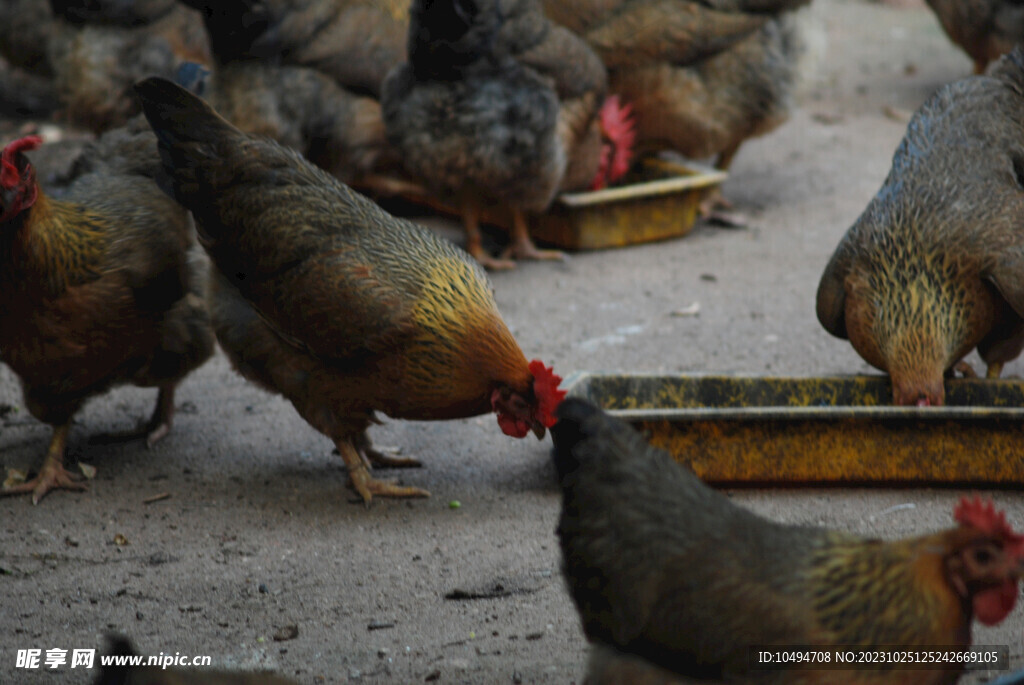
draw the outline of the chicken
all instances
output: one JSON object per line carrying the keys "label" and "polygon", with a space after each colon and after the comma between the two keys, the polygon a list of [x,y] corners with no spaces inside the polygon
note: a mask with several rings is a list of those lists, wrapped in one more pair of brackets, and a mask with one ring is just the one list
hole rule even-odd
{"label": "chicken", "polygon": [[[159,15],[144,9],[156,4],[148,1],[133,4],[123,0],[52,0],[53,14],[50,0],[6,0],[0,4],[0,54],[12,69],[28,73],[0,73],[0,88],[10,92],[21,82],[31,89],[32,93],[16,94],[23,102],[21,108],[46,115],[54,99],[59,103],[62,117],[70,123],[98,133],[122,125],[138,111],[130,86],[145,75],[173,76],[182,61],[208,61],[208,55],[200,19],[194,11],[163,1],[167,11]],[[134,21],[125,13],[136,12]]]}
{"label": "chicken", "polygon": [[0,6],[0,54],[12,67],[20,69],[38,77],[52,78],[53,72],[47,56],[47,47],[55,30],[56,23],[51,14],[47,0],[5,0]]}
{"label": "chicken", "polygon": [[665,452],[649,446],[633,428],[581,399],[568,399],[560,404],[552,431],[555,463],[564,497],[558,530],[563,556],[563,570],[587,637],[595,646],[588,682],[597,684],[687,682],[749,684],[872,683],[931,685],[956,682],[963,664],[947,664],[947,671],[891,670],[871,678],[865,670],[758,670],[748,657],[750,648],[799,646],[848,650],[970,645],[972,616],[988,626],[1000,623],[1013,609],[1024,570],[1024,536],[1013,532],[1002,513],[978,499],[963,499],[954,510],[957,527],[911,539],[883,541],[818,528],[776,524],[733,504],[728,497],[709,488]]}
{"label": "chicken", "polygon": [[539,361],[528,363],[498,312],[486,276],[468,255],[426,229],[393,217],[293,151],[271,141],[242,133],[193,94],[165,80],[149,79],[136,86],[146,115],[156,132],[171,195],[193,212],[202,241],[216,268],[210,306],[218,339],[238,372],[266,389],[283,394],[307,422],[332,440],[346,463],[353,486],[367,504],[373,495],[420,496],[428,492],[372,479],[368,464],[419,465],[414,459],[393,460],[373,450],[365,432],[378,411],[395,418],[427,420],[460,418],[496,411],[503,432],[521,438],[532,430],[540,437],[554,420],[551,411],[559,395],[557,377]]}
{"label": "chicken", "polygon": [[[708,0],[543,0],[547,15],[580,35],[597,53],[608,69],[609,87],[631,106],[635,117],[637,154],[671,148],[692,159],[716,157],[715,166],[726,171],[744,140],[770,132],[788,119],[793,92],[799,79],[801,57],[805,51],[801,28],[790,12],[810,0]],[[704,204],[707,211],[714,205],[729,205],[716,193]]]}
{"label": "chicken", "polygon": [[163,18],[180,7],[177,0],[49,0],[53,13],[73,23],[80,24],[92,23],[124,27],[133,27],[150,24]]}
{"label": "chicken", "polygon": [[405,60],[405,40],[409,0],[263,0],[257,5],[248,5],[245,1],[232,0],[216,4],[235,15],[234,24],[249,23],[255,16],[266,26],[252,42],[242,46],[246,57],[266,58],[269,54],[277,57],[282,65],[308,67],[322,73],[353,93],[379,98],[381,85],[388,71]]}
{"label": "chicken", "polygon": [[1017,357],[1024,346],[1024,277],[1022,216],[1024,206],[1024,120],[1019,113],[1024,103],[1024,51],[1015,51],[992,67],[990,75],[971,77],[941,88],[913,115],[884,184],[840,242],[823,273],[817,292],[817,317],[827,332],[848,340],[866,361],[891,375],[895,405],[940,405],[944,403],[944,378],[975,346],[988,367],[988,377],[999,377],[1003,364]]}
{"label": "chicken", "polygon": [[[452,198],[461,211],[467,235],[468,251],[489,268],[510,268],[515,262],[489,257],[481,243],[478,221],[481,205],[494,201],[512,212],[512,242],[505,256],[539,259],[562,258],[559,252],[537,250],[530,237],[525,212],[543,212],[558,190],[579,190],[615,179],[609,159],[616,157],[623,161],[613,167],[620,177],[628,168],[629,120],[622,121],[616,100],[605,101],[606,77],[598,57],[569,31],[547,21],[537,0],[415,0],[410,9],[408,61],[392,71],[383,84],[381,101],[388,138],[401,157],[407,172],[436,191]],[[619,125],[604,130],[616,139],[602,142],[602,123]]]}
{"label": "chicken", "polygon": [[0,346],[4,361],[19,377],[28,411],[54,429],[39,475],[25,483],[1,490],[0,494],[31,493],[35,504],[52,488],[85,489],[64,467],[63,462],[71,419],[86,400],[122,383],[159,387],[157,406],[148,427],[147,444],[152,445],[167,433],[173,421],[175,388],[182,378],[212,355],[214,338],[204,300],[205,259],[195,242],[189,214],[163,194],[152,179],[159,166],[152,132],[141,127],[111,131],[86,150],[76,166],[78,175],[59,199],[49,197],[37,185],[34,168],[25,153],[40,145],[39,137],[22,138],[7,145],[0,156],[0,329]]}
{"label": "chicken", "polygon": [[0,56],[0,116],[21,118],[26,117],[49,117],[57,107],[57,95],[50,80],[14,66]]}
{"label": "chicken", "polygon": [[1015,0],[926,0],[950,39],[962,49],[973,60],[975,74],[982,74],[989,63],[1010,51],[1016,43],[1024,39],[1024,5]]}
{"label": "chicken", "polygon": [[[131,87],[136,81],[152,74],[173,78],[182,63],[210,60],[198,13],[183,7],[171,7],[163,15],[146,22],[150,15],[141,14],[130,29],[117,23],[128,19],[118,15],[118,3],[111,3],[109,20],[103,21],[102,7],[88,15],[87,23],[73,10],[89,3],[51,0],[59,19],[47,44],[47,57],[54,74],[54,85],[59,95],[64,116],[72,123],[99,133],[121,125],[139,112]],[[71,20],[64,21],[62,13],[70,14]]]}
{"label": "chicken", "polygon": [[[178,668],[161,662],[151,666],[145,665],[103,664],[92,685],[296,685],[295,681],[269,673],[252,673],[223,671],[206,668]],[[126,660],[140,657],[137,651],[127,639],[122,637],[110,637],[106,656],[114,660]],[[171,659],[170,654],[162,658]]]}
{"label": "chicken", "polygon": [[329,76],[315,69],[287,64],[281,47],[273,42],[271,7],[260,0],[233,0],[227,1],[183,0],[186,4],[199,10],[203,15],[215,63],[204,93],[222,115],[245,132],[270,137],[282,144],[300,151],[313,162],[345,181],[373,169],[386,147],[385,134],[378,101],[370,97],[359,96],[345,89]]}

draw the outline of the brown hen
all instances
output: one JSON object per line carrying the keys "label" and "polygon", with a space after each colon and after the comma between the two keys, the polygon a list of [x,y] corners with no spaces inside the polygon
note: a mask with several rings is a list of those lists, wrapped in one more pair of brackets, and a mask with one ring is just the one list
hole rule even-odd
{"label": "brown hen", "polygon": [[314,68],[296,65],[289,60],[289,43],[282,42],[277,33],[281,19],[274,11],[282,11],[281,4],[259,0],[230,0],[214,2],[207,0],[182,0],[202,13],[213,54],[213,68],[203,93],[223,116],[245,132],[270,137],[282,144],[300,151],[311,161],[342,179],[348,180],[373,168],[387,146],[379,104],[375,99],[349,91],[330,76]]}
{"label": "brown hen", "polygon": [[503,431],[521,438],[532,429],[539,437],[553,420],[549,407],[556,394],[550,374],[539,361],[529,365],[498,312],[486,276],[467,254],[424,228],[395,218],[289,149],[237,130],[197,97],[167,81],[152,78],[136,86],[157,136],[169,181],[168,191],[193,212],[205,247],[216,266],[211,310],[219,341],[239,372],[268,390],[284,394],[307,422],[333,440],[348,468],[354,487],[367,503],[375,495],[412,496],[428,494],[424,490],[377,481],[369,474],[369,464],[416,465],[415,460],[392,460],[372,450],[366,431],[376,412],[407,419],[452,419],[496,411]]}
{"label": "brown hen", "polygon": [[[609,88],[631,107],[635,116],[637,152],[642,154],[670,148],[694,160],[714,156],[716,167],[727,170],[744,140],[770,132],[788,118],[799,73],[799,60],[805,50],[801,27],[790,12],[811,0],[707,0],[542,0],[548,16],[580,35],[595,51],[607,67]],[[716,193],[706,204],[724,203]]]}
{"label": "brown hen", "polygon": [[982,74],[989,63],[1010,52],[1016,43],[1024,39],[1024,4],[1014,0],[926,0],[951,40],[961,48],[973,60],[975,74]]}
{"label": "brown hen", "polygon": [[204,299],[205,258],[195,243],[193,228],[187,212],[164,195],[153,180],[158,163],[153,135],[142,123],[138,128],[113,130],[86,150],[76,166],[77,177],[58,199],[48,197],[38,186],[33,168],[25,152],[39,146],[39,138],[24,138],[7,145],[0,157],[0,344],[4,361],[20,378],[26,405],[33,416],[53,426],[53,434],[42,468],[35,478],[0,494],[32,493],[34,504],[52,488],[84,489],[64,468],[63,461],[71,419],[86,400],[122,383],[159,387],[157,406],[149,425],[147,443],[152,444],[167,434],[173,420],[175,388],[183,377],[212,355],[214,340]]}
{"label": "brown hen", "polygon": [[849,340],[864,359],[892,376],[894,403],[904,405],[940,405],[944,403],[944,378],[975,346],[988,367],[988,377],[999,377],[1003,364],[1017,357],[1024,346],[1024,275],[1022,219],[1024,209],[1024,52],[1016,51],[993,67],[991,75],[971,77],[941,88],[913,115],[882,188],[842,239],[821,277],[817,297],[817,318],[831,334]]}
{"label": "brown hen", "polygon": [[564,496],[558,531],[563,553],[563,569],[586,635],[594,646],[588,679],[591,685],[705,683],[800,685],[822,684],[933,685],[956,683],[964,663],[947,663],[937,669],[758,669],[751,649],[921,650],[941,646],[950,650],[971,645],[971,619],[994,626],[1013,610],[1024,569],[1024,536],[1012,532],[1003,515],[979,500],[961,500],[954,514],[959,527],[905,540],[881,541],[818,528],[777,524],[755,515],[705,485],[666,453],[648,445],[632,427],[580,399],[562,401],[552,432],[555,462]]}

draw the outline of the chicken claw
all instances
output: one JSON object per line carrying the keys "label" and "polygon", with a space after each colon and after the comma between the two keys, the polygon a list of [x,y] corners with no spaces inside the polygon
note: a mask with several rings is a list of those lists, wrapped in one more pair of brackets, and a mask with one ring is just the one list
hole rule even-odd
{"label": "chicken claw", "polygon": [[350,440],[337,440],[336,445],[348,469],[352,486],[363,499],[365,504],[369,505],[375,495],[391,497],[429,497],[430,493],[423,489],[411,486],[400,486],[391,481],[374,479],[370,474],[370,468],[365,462],[363,456]]}
{"label": "chicken claw", "polygon": [[525,241],[514,243],[506,248],[501,254],[502,259],[510,258],[515,259],[542,260],[563,261],[567,258],[564,252],[556,250],[539,250],[530,238]]}
{"label": "chicken claw", "polygon": [[555,250],[542,250],[538,249],[529,235],[528,226],[524,214],[518,210],[513,210],[512,242],[501,254],[502,258],[528,259],[535,260],[555,260],[564,261],[567,257],[563,252]]}
{"label": "chicken claw", "polygon": [[33,505],[37,504],[49,491],[57,488],[75,491],[83,491],[87,489],[86,483],[81,482],[81,478],[65,469],[63,461],[69,425],[63,425],[55,428],[46,457],[38,475],[34,478],[14,487],[0,489],[0,495],[11,495],[22,494],[31,492]]}

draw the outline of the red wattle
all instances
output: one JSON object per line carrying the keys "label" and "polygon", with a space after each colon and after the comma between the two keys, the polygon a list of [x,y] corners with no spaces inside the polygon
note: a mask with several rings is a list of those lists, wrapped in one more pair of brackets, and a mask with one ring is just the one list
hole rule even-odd
{"label": "red wattle", "polygon": [[998,587],[983,591],[976,594],[973,600],[973,610],[978,621],[987,626],[997,625],[1012,611],[1015,605],[1018,593],[1018,587],[1016,581],[1008,580]]}
{"label": "red wattle", "polygon": [[503,433],[512,437],[521,438],[525,437],[530,431],[530,427],[528,423],[511,415],[499,413],[497,417],[498,423]]}

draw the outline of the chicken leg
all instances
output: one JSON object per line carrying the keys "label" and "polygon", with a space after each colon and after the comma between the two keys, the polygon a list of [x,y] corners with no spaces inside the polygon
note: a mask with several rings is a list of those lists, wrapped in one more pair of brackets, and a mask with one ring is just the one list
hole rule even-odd
{"label": "chicken leg", "polygon": [[523,212],[518,209],[512,209],[513,224],[511,237],[513,242],[501,253],[503,258],[542,260],[564,260],[566,256],[563,252],[555,250],[541,250],[537,248],[529,234],[527,221]]}
{"label": "chicken leg", "polygon": [[64,468],[64,458],[70,422],[54,427],[53,433],[47,453],[38,475],[34,478],[14,487],[0,489],[0,495],[13,495],[31,492],[33,505],[37,504],[52,489],[59,488],[76,491],[83,491],[87,489],[82,480]]}
{"label": "chicken leg", "polygon": [[173,418],[175,410],[174,399],[176,387],[175,383],[160,385],[156,406],[147,428],[146,446],[151,447],[168,434],[173,424]]}
{"label": "chicken leg", "polygon": [[464,226],[467,236],[467,245],[466,250],[485,268],[491,270],[504,270],[513,269],[516,265],[513,260],[494,258],[483,248],[481,235],[479,227],[479,207],[471,201],[465,201],[462,207],[462,214]]}
{"label": "chicken leg", "polygon": [[414,458],[400,458],[387,455],[374,448],[365,430],[358,437],[353,440],[353,444],[367,466],[376,466],[382,468],[418,468],[422,466],[421,462]]}
{"label": "chicken leg", "polygon": [[[733,211],[733,205],[722,193],[720,186],[716,186],[706,192],[698,207],[698,215],[706,219],[714,221],[729,227],[743,227],[747,225],[747,218]],[[738,142],[720,153],[715,164],[715,168],[727,172],[740,147],[741,143]]]}
{"label": "chicken leg", "polygon": [[351,438],[343,438],[335,442],[337,448],[347,467],[352,486],[363,499],[365,504],[369,505],[374,495],[394,497],[429,497],[430,493],[423,489],[411,486],[400,486],[391,481],[374,479],[370,474],[370,468]]}

